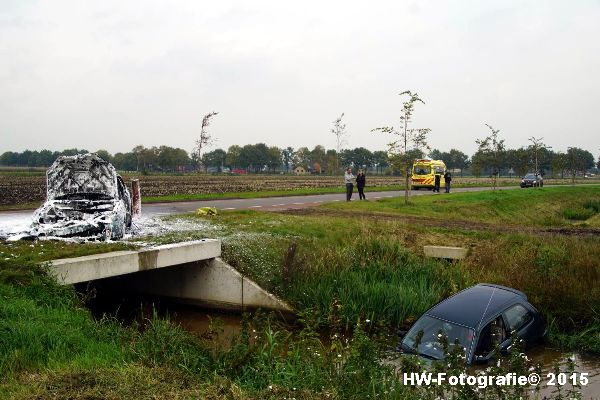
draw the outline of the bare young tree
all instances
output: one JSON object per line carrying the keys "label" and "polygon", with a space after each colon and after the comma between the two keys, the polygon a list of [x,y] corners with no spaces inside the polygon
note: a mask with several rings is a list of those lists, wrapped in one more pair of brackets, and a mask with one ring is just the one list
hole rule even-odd
{"label": "bare young tree", "polygon": [[409,199],[411,192],[411,186],[410,182],[412,165],[411,150],[414,155],[414,150],[420,151],[422,147],[429,149],[425,136],[432,130],[428,128],[409,128],[409,125],[412,121],[412,117],[415,103],[419,102],[425,105],[425,103],[417,94],[410,91],[405,91],[399,94],[401,96],[408,95],[408,100],[403,103],[402,113],[400,117],[400,128],[397,129],[392,126],[381,127],[373,129],[372,131],[377,131],[396,136],[398,139],[388,144],[388,153],[394,158],[398,160],[403,167],[405,176],[405,204],[409,204]]}
{"label": "bare young tree", "polygon": [[476,139],[476,142],[479,147],[478,151],[484,159],[484,163],[491,167],[492,171],[492,186],[493,190],[496,190],[497,184],[497,179],[505,150],[504,144],[504,140],[498,137],[499,130],[495,130],[492,126],[486,123],[485,125],[492,131],[491,135],[486,137],[483,139]]}
{"label": "bare young tree", "polygon": [[203,165],[202,160],[202,151],[207,147],[211,145],[214,141],[213,137],[210,134],[207,129],[210,125],[211,119],[219,113],[214,111],[207,114],[203,117],[201,128],[200,137],[196,141],[196,145],[195,154],[197,161],[199,170],[202,170]]}
{"label": "bare young tree", "polygon": [[547,146],[543,141],[544,138],[536,138],[532,136],[532,137],[528,139],[532,144],[530,145],[530,149],[533,153],[535,165],[535,173],[541,175],[540,171],[539,170],[539,165],[538,161],[539,157],[539,150],[542,149],[549,149],[552,147]]}
{"label": "bare young tree", "polygon": [[340,156],[342,150],[344,145],[345,145],[346,141],[344,137],[347,133],[345,129],[347,125],[342,122],[344,116],[343,112],[337,119],[333,121],[334,126],[330,131],[335,135],[336,139],[336,157],[335,174],[339,170]]}

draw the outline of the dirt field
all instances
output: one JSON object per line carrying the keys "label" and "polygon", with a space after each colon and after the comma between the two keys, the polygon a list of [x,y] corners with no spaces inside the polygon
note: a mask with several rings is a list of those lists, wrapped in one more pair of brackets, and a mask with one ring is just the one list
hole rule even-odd
{"label": "dirt field", "polygon": [[[139,178],[143,196],[152,197],[182,194],[202,194],[270,191],[336,187],[343,185],[343,177],[260,175],[234,176],[190,175],[179,176],[159,175],[144,176],[124,175],[124,179],[128,182],[134,178]],[[46,177],[39,175],[22,176],[0,175],[0,205],[7,205],[39,202],[45,200],[46,190]],[[393,177],[369,177],[368,186],[375,187],[398,184],[400,179]]]}
{"label": "dirt field", "polygon": [[[150,175],[146,176],[126,174],[123,178],[128,182],[134,178],[140,178],[143,197],[153,197],[177,195],[238,193],[243,192],[282,191],[294,190],[343,187],[343,177],[321,176],[257,175],[225,176],[221,175]],[[0,206],[6,206],[40,202],[45,199],[46,187],[46,177],[39,174],[25,174],[21,175],[7,174],[0,174]],[[400,177],[380,176],[367,176],[367,186],[371,188],[402,184]],[[485,186],[490,184],[490,180],[486,178],[467,178],[455,177],[453,181],[454,185],[462,185]],[[499,185],[518,185],[519,179],[500,178]],[[548,180],[547,183],[569,183],[569,180]]]}

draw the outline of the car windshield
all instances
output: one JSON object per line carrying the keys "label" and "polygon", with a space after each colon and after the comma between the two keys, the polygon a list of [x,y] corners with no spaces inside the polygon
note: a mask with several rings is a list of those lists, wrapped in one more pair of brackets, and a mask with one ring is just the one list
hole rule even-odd
{"label": "car windshield", "polygon": [[466,358],[473,340],[474,332],[472,329],[442,320],[424,314],[413,326],[406,335],[402,341],[402,348],[408,352],[414,352],[427,358],[438,359],[444,359],[444,351],[440,341],[444,334],[447,338],[449,343],[454,344],[456,340],[464,349]]}
{"label": "car windshield", "polygon": [[526,179],[535,179],[537,178],[535,174],[528,174],[523,178]]}
{"label": "car windshield", "polygon": [[430,166],[420,165],[415,165],[414,168],[414,174],[417,175],[427,175],[431,173],[431,168]]}

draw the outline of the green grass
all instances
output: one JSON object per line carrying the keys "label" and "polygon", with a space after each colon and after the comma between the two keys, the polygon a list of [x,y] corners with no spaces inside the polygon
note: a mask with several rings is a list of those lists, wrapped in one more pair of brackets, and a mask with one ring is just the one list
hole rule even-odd
{"label": "green grass", "polygon": [[[335,263],[329,258],[316,257],[311,265],[294,272],[289,279],[295,283],[290,286],[287,295],[300,310],[315,308],[330,319],[332,303],[339,306],[338,314],[346,329],[359,319],[368,319],[376,324],[397,326],[406,325],[417,318],[432,305],[456,290],[456,281],[460,279],[458,269],[449,269],[442,263],[432,260],[423,260],[410,252],[396,241],[375,238],[352,243],[356,246],[344,249]],[[318,261],[324,258],[324,262]]]}
{"label": "green grass", "polygon": [[592,200],[588,200],[583,203],[583,208],[592,210],[593,211],[596,213],[600,212],[600,199],[590,199]]}
{"label": "green grass", "polygon": [[355,212],[369,212],[384,213],[441,219],[461,220],[485,223],[516,225],[559,226],[568,224],[564,217],[564,210],[571,208],[573,204],[596,204],[600,198],[600,186],[592,185],[573,187],[547,187],[536,189],[523,189],[443,194],[428,196],[415,196],[411,198],[410,204],[406,205],[403,198],[385,199],[372,202],[335,203],[324,205],[327,209]]}
{"label": "green grass", "polygon": [[563,214],[565,218],[571,220],[584,221],[589,219],[599,213],[600,207],[600,199],[587,199],[582,204],[573,208],[569,207],[564,210]]}
{"label": "green grass", "polygon": [[[325,346],[318,340],[318,333],[308,327],[300,332],[289,331],[266,316],[259,315],[243,323],[242,334],[233,340],[229,348],[215,347],[214,343],[195,337],[166,319],[161,319],[155,314],[141,323],[123,324],[112,318],[94,320],[72,288],[67,286],[59,286],[34,264],[20,261],[20,276],[13,274],[9,280],[3,274],[0,286],[0,398],[7,398],[215,398],[271,398],[294,397],[302,399],[325,398],[351,398],[367,386],[376,397],[388,394],[387,398],[422,398],[419,392],[401,388],[390,368],[379,364],[380,348],[357,329],[347,342],[338,342],[337,346]],[[0,270],[10,269],[16,264],[12,261],[0,264]],[[339,367],[339,358],[345,360],[343,368]],[[389,396],[392,386],[397,393]]]}
{"label": "green grass", "polygon": [[569,220],[584,221],[590,218],[597,213],[594,210],[586,208],[580,207],[582,208],[566,208],[563,213],[564,217]]}
{"label": "green grass", "polygon": [[[444,297],[458,290],[478,282],[498,283],[523,290],[549,320],[555,320],[555,333],[574,334],[598,322],[597,314],[590,310],[600,309],[600,290],[597,284],[600,278],[600,240],[599,236],[553,235],[525,230],[504,231],[504,224],[446,226],[441,218],[439,226],[420,224],[419,220],[363,215],[358,211],[364,203],[355,202],[346,207],[357,207],[354,212],[340,214],[325,207],[313,214],[309,212],[302,215],[265,213],[250,211],[226,212],[208,220],[217,228],[208,235],[223,238],[223,258],[264,287],[285,298],[300,310],[316,309],[320,315],[320,324],[326,327],[333,304],[341,305],[339,316],[346,326],[358,317],[367,317],[377,324],[388,326],[401,326]],[[451,266],[422,258],[423,246],[433,244],[465,247],[470,250],[467,259]],[[567,346],[576,342],[558,340],[554,344]],[[587,346],[600,352],[596,343]],[[290,246],[296,247],[290,258]],[[545,202],[544,196],[535,201]],[[176,241],[176,235],[168,240]]]}
{"label": "green grass", "polygon": [[[58,242],[28,242],[0,243],[0,398],[148,398],[159,397],[200,398],[357,398],[369,393],[378,398],[435,398],[435,393],[403,387],[388,368],[381,365],[382,338],[395,327],[408,325],[426,309],[443,298],[477,282],[501,283],[524,291],[549,323],[551,345],[600,354],[600,286],[600,240],[599,236],[550,235],[532,230],[503,231],[504,222],[515,216],[519,205],[540,209],[566,224],[561,211],[572,205],[594,209],[599,188],[581,187],[510,191],[511,206],[499,204],[507,199],[502,193],[468,193],[415,198],[408,210],[393,205],[403,199],[375,202],[375,212],[366,202],[284,213],[245,211],[225,212],[213,217],[177,216],[201,223],[196,231],[177,232],[157,238],[140,238],[161,243],[205,237],[223,238],[223,258],[264,287],[295,305],[303,325],[292,331],[261,315],[242,326],[242,333],[227,350],[189,334],[155,314],[139,323],[124,325],[111,317],[96,321],[71,287],[57,286],[37,264],[51,259],[131,248],[136,244],[74,244]],[[455,264],[423,258],[422,247],[428,244],[456,245],[469,248],[468,258]],[[465,208],[481,210],[487,202],[493,212],[472,217],[472,225],[445,226],[446,213]],[[436,208],[435,200],[446,199],[443,211]],[[538,226],[535,220],[520,221],[529,228]],[[423,214],[412,214],[413,207]]]}

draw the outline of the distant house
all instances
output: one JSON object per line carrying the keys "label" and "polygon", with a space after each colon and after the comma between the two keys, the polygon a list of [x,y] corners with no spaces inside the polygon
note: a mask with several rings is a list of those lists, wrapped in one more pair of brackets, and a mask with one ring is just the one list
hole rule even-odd
{"label": "distant house", "polygon": [[293,172],[297,175],[302,175],[307,173],[306,169],[305,168],[301,166],[298,166],[294,168]]}

